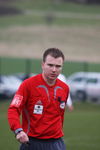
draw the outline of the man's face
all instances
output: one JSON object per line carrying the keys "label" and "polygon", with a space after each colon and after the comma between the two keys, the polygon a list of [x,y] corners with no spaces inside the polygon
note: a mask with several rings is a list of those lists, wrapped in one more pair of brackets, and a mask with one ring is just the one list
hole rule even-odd
{"label": "man's face", "polygon": [[42,68],[44,77],[49,81],[54,81],[60,73],[62,69],[63,64],[63,60],[62,57],[55,58],[50,55],[49,54],[46,58],[45,62],[42,63]]}

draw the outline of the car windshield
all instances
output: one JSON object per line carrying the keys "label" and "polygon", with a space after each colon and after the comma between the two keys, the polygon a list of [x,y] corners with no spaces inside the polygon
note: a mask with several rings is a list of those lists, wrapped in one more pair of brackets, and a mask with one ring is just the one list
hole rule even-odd
{"label": "car windshield", "polygon": [[85,80],[87,78],[82,77],[79,77],[75,78],[71,81],[77,82],[81,82]]}
{"label": "car windshield", "polygon": [[97,83],[98,81],[98,79],[96,78],[89,78],[88,80],[87,78],[87,83]]}

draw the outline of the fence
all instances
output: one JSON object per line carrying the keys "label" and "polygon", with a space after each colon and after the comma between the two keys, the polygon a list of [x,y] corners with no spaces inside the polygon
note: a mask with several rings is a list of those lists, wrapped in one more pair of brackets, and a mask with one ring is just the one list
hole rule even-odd
{"label": "fence", "polygon": [[[41,60],[37,59],[30,59],[14,58],[7,58],[1,57],[0,60],[0,74],[12,74],[22,72],[28,74],[32,72],[35,73],[40,73],[41,71]],[[92,72],[100,72],[100,64],[93,63],[83,62],[66,61],[64,65],[63,72],[66,76],[68,76],[73,73],[76,72],[82,71],[87,72],[85,71],[89,72],[91,71]]]}

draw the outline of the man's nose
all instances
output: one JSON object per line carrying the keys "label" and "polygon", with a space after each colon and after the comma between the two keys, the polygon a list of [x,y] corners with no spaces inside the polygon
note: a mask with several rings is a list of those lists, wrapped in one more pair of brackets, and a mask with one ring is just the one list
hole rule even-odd
{"label": "man's nose", "polygon": [[55,71],[56,71],[56,66],[53,66],[52,70]]}

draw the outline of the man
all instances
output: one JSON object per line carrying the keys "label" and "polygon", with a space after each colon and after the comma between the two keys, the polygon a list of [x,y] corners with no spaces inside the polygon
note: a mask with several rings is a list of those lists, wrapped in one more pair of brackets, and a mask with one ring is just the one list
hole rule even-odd
{"label": "man", "polygon": [[[58,76],[61,72],[63,66],[64,60],[64,56],[62,52],[59,49],[55,48],[50,48],[45,51],[43,55],[42,68],[42,73],[24,80],[17,91],[9,107],[8,112],[8,119],[10,126],[11,130],[15,133],[16,137],[16,138],[21,144],[20,150],[25,150],[26,144],[27,146],[29,142],[29,147],[28,145],[29,150],[65,150],[65,145],[63,141],[62,136],[64,135],[63,130],[63,124],[65,107],[67,100],[69,92],[69,88],[65,83],[58,79],[57,78]],[[21,126],[20,119],[20,115],[22,111],[22,124]]]}

